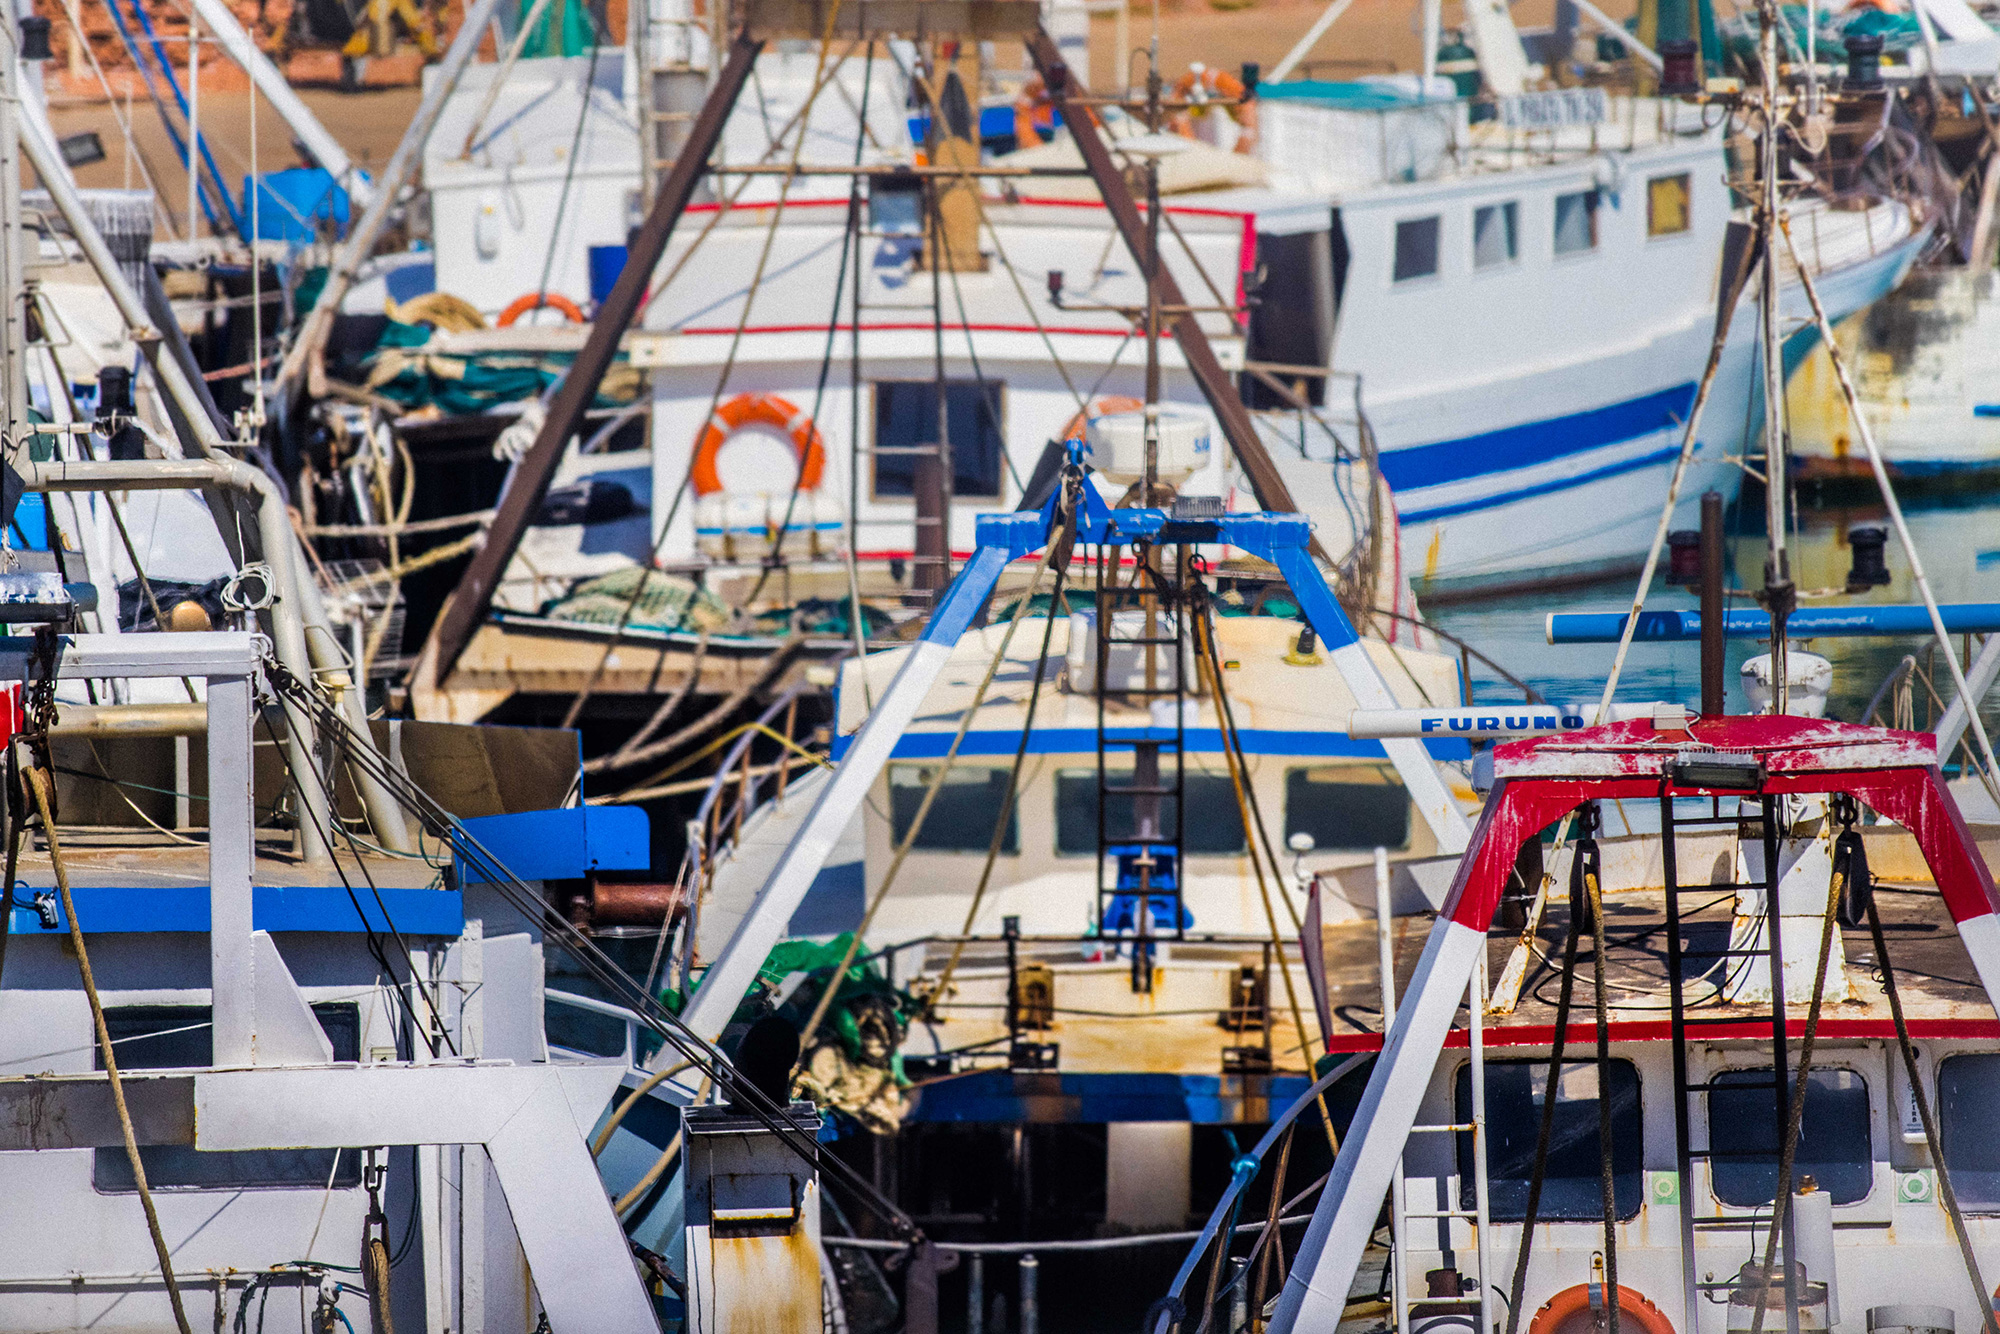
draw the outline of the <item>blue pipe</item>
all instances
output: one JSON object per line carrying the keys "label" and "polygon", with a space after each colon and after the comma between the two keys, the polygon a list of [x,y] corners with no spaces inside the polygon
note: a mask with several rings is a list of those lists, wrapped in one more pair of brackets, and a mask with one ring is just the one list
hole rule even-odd
{"label": "blue pipe", "polygon": [[[150,44],[181,115],[188,121],[200,158],[205,164],[232,227],[240,237],[244,232],[243,221],[238,215],[223,177],[204,139],[192,123],[188,101],[173,72],[173,66],[145,11],[143,0],[131,0],[133,11]],[[216,222],[216,213],[206,190],[198,187],[197,196],[212,228]],[[175,134],[182,162],[186,160],[185,140]],[[109,6],[115,14],[118,0],[109,0]]]}
{"label": "blue pipe", "polygon": [[[1836,608],[1801,608],[1787,619],[1786,636],[1795,639],[1843,637],[1931,636],[1934,630],[1925,606],[1868,604]],[[1621,638],[1627,618],[1624,613],[1550,613],[1546,622],[1547,641],[1552,644],[1615,643]],[[1642,611],[1633,637],[1635,641],[1664,642],[1700,639],[1701,619],[1699,611]],[[1942,604],[1939,609],[1946,631],[1952,634],[1986,634],[2000,632],[2000,603]],[[1725,612],[1724,633],[1726,638],[1770,639],[1769,613],[1755,608]]]}

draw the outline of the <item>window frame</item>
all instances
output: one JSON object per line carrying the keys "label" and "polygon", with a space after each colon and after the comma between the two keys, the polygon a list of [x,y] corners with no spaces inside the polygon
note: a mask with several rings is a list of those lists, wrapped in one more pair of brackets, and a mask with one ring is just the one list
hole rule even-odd
{"label": "window frame", "polygon": [[[1324,761],[1287,765],[1282,774],[1282,806],[1280,820],[1288,844],[1294,832],[1301,832],[1292,821],[1292,786],[1296,776],[1324,769],[1367,771],[1387,780],[1380,786],[1396,788],[1402,794],[1403,837],[1396,844],[1321,842],[1315,833],[1315,852],[1348,853],[1368,852],[1380,845],[1392,852],[1408,851],[1413,844],[1417,822],[1414,817],[1414,802],[1393,765],[1387,762],[1338,763]],[[1343,786],[1366,786],[1358,783],[1342,783]]]}
{"label": "window frame", "polygon": [[[1693,174],[1689,171],[1665,173],[1647,178],[1647,241],[1651,241],[1690,236],[1693,232]],[[1659,230],[1656,226],[1656,203],[1654,193],[1655,187],[1673,181],[1680,181],[1682,208],[1682,226],[1672,230]]]}
{"label": "window frame", "polygon": [[[1597,254],[1601,251],[1603,239],[1598,217],[1602,204],[1602,190],[1593,185],[1583,190],[1561,191],[1554,195],[1552,202],[1550,237],[1552,257],[1558,261]],[[1585,246],[1565,249],[1560,246],[1562,208],[1564,200],[1585,199],[1585,213],[1589,226],[1589,243]]]}
{"label": "window frame", "polygon": [[[1861,1052],[1847,1051],[1816,1056],[1812,1073],[1840,1072],[1861,1080],[1868,1147],[1867,1171],[1868,1189],[1861,1197],[1846,1201],[1835,1200],[1833,1207],[1851,1218],[1889,1208],[1895,1191],[1881,1189],[1880,1173],[1886,1148],[1883,1109],[1874,1101],[1875,1080],[1883,1075]],[[1690,1072],[1711,1088],[1722,1076],[1734,1074],[1766,1075],[1774,1066],[1749,1060],[1744,1052],[1719,1053],[1704,1075]],[[1719,1210],[1733,1215],[1752,1216],[1768,1212],[1771,1203],[1738,1204],[1724,1199],[1717,1187],[1714,1156],[1701,1158],[1708,1199]],[[1702,1132],[1712,1147],[1715,1130],[1712,1093],[1699,1098]],[[1771,1159],[1774,1173],[1777,1159],[1775,1151]],[[1769,1089],[1755,1091],[1768,1096]],[[1797,1071],[1789,1067],[1793,1080]]]}
{"label": "window frame", "polygon": [[[891,846],[900,846],[908,828],[898,819],[896,807],[897,770],[912,770],[922,773],[941,767],[945,761],[939,760],[897,760],[884,767],[882,780],[887,788],[886,808]],[[954,762],[950,768],[953,775],[980,773],[986,777],[988,792],[997,787],[1003,795],[1011,765]],[[993,832],[987,828],[981,833],[976,846],[950,847],[927,846],[920,837],[910,848],[913,854],[949,856],[986,855]],[[1014,803],[1008,813],[1008,833],[1002,840],[998,856],[1017,857],[1021,854],[1021,792],[1017,792]],[[938,803],[933,803],[932,811],[926,816],[924,830],[930,830],[938,813]],[[927,776],[914,785],[921,791],[928,786]],[[1022,790],[1028,787],[1024,776]],[[945,789],[940,788],[940,801]]]}
{"label": "window frame", "polygon": [[[1494,203],[1474,206],[1471,227],[1471,267],[1475,274],[1503,272],[1520,264],[1520,201],[1515,198]],[[1507,254],[1500,260],[1482,263],[1479,257],[1480,223],[1481,214],[1497,213],[1504,219]]]}
{"label": "window frame", "polygon": [[[1052,825],[1051,834],[1051,851],[1057,859],[1072,860],[1097,857],[1096,822],[1092,822],[1090,829],[1091,846],[1086,850],[1071,850],[1064,847],[1062,787],[1065,779],[1088,778],[1094,790],[1097,776],[1096,768],[1083,766],[1059,767],[1054,770],[1051,780]],[[1181,856],[1186,859],[1216,858],[1223,859],[1240,858],[1251,854],[1249,831],[1238,828],[1243,840],[1234,852],[1193,848],[1181,843]],[[1189,762],[1182,777],[1187,788],[1199,781],[1231,782],[1225,774],[1218,774]],[[1107,769],[1106,776],[1114,785],[1130,783],[1133,769]],[[1241,826],[1241,812],[1232,807],[1230,812]],[[1161,842],[1173,842],[1173,838],[1163,838]]]}
{"label": "window frame", "polygon": [[[994,390],[994,425],[998,448],[995,471],[995,490],[989,493],[960,490],[953,476],[952,505],[964,503],[988,505],[1005,501],[1008,493],[1007,429],[1009,405],[1009,380],[992,377],[950,376],[946,382],[947,396],[955,389],[976,389],[982,384]],[[888,386],[935,386],[935,378],[885,376],[867,381],[868,398],[866,424],[871,452],[868,456],[868,500],[876,504],[914,504],[914,486],[910,493],[883,492],[881,466],[885,458],[909,459],[914,469],[915,455],[884,456],[871,451],[880,444],[883,387]]]}
{"label": "window frame", "polygon": [[[1630,1072],[1633,1080],[1633,1109],[1637,1124],[1631,1141],[1637,1160],[1633,1208],[1619,1214],[1619,1222],[1630,1222],[1641,1216],[1648,1201],[1646,1124],[1648,1083],[1638,1061],[1625,1056],[1613,1056],[1612,1063]],[[1448,1160],[1459,1177],[1462,1208],[1473,1208],[1474,1182],[1462,1159],[1470,1157],[1470,1131],[1453,1132]],[[1595,1168],[1588,1177],[1594,1195],[1587,1214],[1552,1216],[1547,1211],[1551,1207],[1546,1193],[1543,1198],[1541,1220],[1542,1224],[1601,1223],[1601,1195],[1597,1193],[1599,1177]],[[1492,1074],[1497,1067],[1526,1067],[1530,1074],[1547,1071],[1547,1058],[1486,1060],[1488,1107],[1484,1121],[1490,1135],[1494,1120],[1489,1107],[1493,1088]],[[1453,1121],[1461,1124],[1459,1097],[1461,1083],[1466,1084],[1467,1108],[1470,1104],[1470,1060],[1463,1060],[1454,1068],[1447,1092]],[[1580,1053],[1577,1059],[1564,1059],[1564,1071],[1586,1067],[1595,1073],[1595,1056]],[[1492,1208],[1492,1220],[1500,1224],[1519,1224],[1509,1209]],[[1592,1134],[1587,1151],[1593,1163],[1597,1161],[1598,1140]],[[1489,1138],[1489,1201],[1493,1201],[1490,1148]],[[1596,1099],[1576,1099],[1576,1105],[1595,1106]],[[1532,1118],[1539,1125],[1540,1107],[1532,1107]]]}
{"label": "window frame", "polygon": [[[140,1151],[151,1191],[175,1193],[208,1193],[277,1190],[359,1190],[363,1186],[360,1149],[315,1149],[194,1151],[189,1145],[142,1145]],[[135,1004],[105,1006],[104,1019],[120,1048],[120,1066],[123,1071],[201,1069],[213,1064],[213,1007],[208,1005]],[[352,1001],[309,1002],[309,1007],[333,1046],[336,1062],[359,1062],[363,1018],[359,1003]],[[305,1155],[313,1155],[313,1171],[279,1179],[185,1181],[178,1179],[175,1164],[193,1162],[219,1170],[228,1164],[275,1163],[287,1158],[302,1162]],[[90,1183],[94,1194],[105,1196],[133,1195],[137,1192],[136,1179],[127,1184],[131,1169],[125,1148],[94,1148]],[[147,1042],[164,1037],[166,1050],[182,1058],[177,1064],[150,1063],[156,1054],[145,1051]],[[158,1034],[130,1031],[129,1025],[157,1022],[163,1026]],[[103,1050],[93,1042],[93,1069],[103,1069]]]}
{"label": "window frame", "polygon": [[[1444,216],[1439,212],[1396,219],[1392,227],[1390,261],[1390,284],[1392,288],[1402,288],[1441,278],[1445,251]],[[1431,266],[1427,271],[1405,274],[1401,272],[1403,234],[1406,227],[1419,226],[1427,223],[1433,228],[1431,243]]]}

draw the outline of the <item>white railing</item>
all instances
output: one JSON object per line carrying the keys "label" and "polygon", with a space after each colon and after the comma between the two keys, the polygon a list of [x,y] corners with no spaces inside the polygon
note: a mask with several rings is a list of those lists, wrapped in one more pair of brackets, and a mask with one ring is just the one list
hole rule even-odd
{"label": "white railing", "polygon": [[623,1030],[623,1052],[596,1051],[560,1045],[551,1040],[550,1051],[580,1057],[601,1057],[620,1054],[628,1065],[638,1068],[640,1047],[639,1031],[645,1023],[635,1012],[623,1006],[576,993],[547,989],[545,993],[545,1005],[562,1006],[620,1022]]}

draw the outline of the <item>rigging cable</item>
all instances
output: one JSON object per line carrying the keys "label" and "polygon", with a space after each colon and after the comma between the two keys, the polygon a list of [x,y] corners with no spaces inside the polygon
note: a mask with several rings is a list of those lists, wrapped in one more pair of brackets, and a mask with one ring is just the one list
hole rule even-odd
{"label": "rigging cable", "polygon": [[[799,125],[788,169],[779,186],[779,194],[710,403],[701,421],[710,423],[721,405],[766,269],[807,139],[809,113],[825,83],[826,54],[843,0],[832,0],[818,56],[814,85],[794,121]],[[650,580],[644,577],[659,557],[690,484],[700,453],[691,449],[688,467],[674,491],[643,570],[585,687],[579,691],[566,712],[561,727],[574,728],[618,646]],[[678,263],[652,294],[663,292],[679,268]],[[691,256],[700,244],[700,235],[687,253]],[[691,597],[681,619],[692,606]]]}
{"label": "rigging cable", "polygon": [[457,819],[374,750],[356,745],[348,719],[272,657],[262,667],[274,688],[312,718],[318,727],[352,752],[361,767],[438,837],[451,843],[462,871],[485,882],[581,963],[586,972],[684,1058],[691,1060],[718,1089],[799,1157],[845,1187],[907,1240],[919,1242],[924,1236],[918,1225],[855,1169],[799,1130],[773,1101],[739,1072],[724,1054],[646,990],[538,892],[517,877]]}
{"label": "rigging cable", "polygon": [[1076,520],[1073,508],[1060,519],[1061,531],[1050,540],[1027,590],[1018,602],[985,673],[961,717],[957,731],[934,772],[908,828],[896,848],[882,880],[853,931],[842,960],[823,989],[800,1036],[801,1060],[809,1050],[810,1042],[841,987],[875,915],[895,883],[956,758],[1031,602],[1044,574],[1057,566],[1058,557],[1067,558]]}
{"label": "rigging cable", "polygon": [[[1605,1280],[1605,1317],[1607,1334],[1618,1334],[1622,1304],[1617,1269],[1617,1214],[1612,1113],[1609,1011],[1605,980],[1607,950],[1600,856],[1595,835],[1602,815],[1594,802],[1586,806],[1586,824],[1575,857],[1587,893],[1593,944],[1593,963],[1599,1156],[1599,1181],[1603,1221]],[[1553,1106],[1559,1090],[1552,1082],[1545,1094],[1548,1106]]]}
{"label": "rigging cable", "polygon": [[1873,894],[1865,896],[1866,914],[1896,1033],[1896,1044],[1904,1065],[1907,1081],[1924,1129],[1927,1148],[1935,1165],[1940,1197],[1945,1205],[1976,1299],[1976,1308],[1981,1311],[1985,1334],[2000,1334],[2000,1319],[1988,1294],[1942,1150],[1933,1108],[1925,1088],[1900,997]]}
{"label": "rigging cable", "polygon": [[[1768,1230],[1760,1274],[1768,1292],[1783,1220],[1791,1208],[1793,1172],[1823,1001],[1839,908],[1851,871],[1851,864],[1843,862],[1830,878],[1821,931],[1815,979],[1804,1030],[1798,1067],[1788,1111],[1773,1200],[1773,1220]],[[1788,1309],[1798,1306],[1799,1294],[1795,1288],[1799,1269],[1794,1256],[1787,1254],[1783,1281]],[[1767,1301],[1756,1301],[1750,1334],[1763,1334]],[[1780,913],[1780,890],[1774,885],[1767,889],[1767,914]],[[1767,879],[1781,882],[1783,877],[1767,870]]]}
{"label": "rigging cable", "polygon": [[1581,848],[1573,855],[1560,994],[1556,1009],[1540,1119],[1521,1230],[1521,1244],[1510,1286],[1506,1334],[1518,1334],[1526,1279],[1541,1206],[1574,989],[1575,968],[1582,925],[1579,909],[1583,900],[1581,877],[1582,859]]}

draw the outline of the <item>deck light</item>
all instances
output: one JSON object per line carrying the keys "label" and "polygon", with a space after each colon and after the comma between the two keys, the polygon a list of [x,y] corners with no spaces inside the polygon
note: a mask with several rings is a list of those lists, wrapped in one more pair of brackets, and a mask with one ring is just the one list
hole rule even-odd
{"label": "deck light", "polygon": [[1764,775],[1762,765],[1751,757],[1712,754],[1698,757],[1678,759],[1673,764],[1673,781],[1677,787],[1741,791],[1756,791],[1761,788]]}

